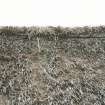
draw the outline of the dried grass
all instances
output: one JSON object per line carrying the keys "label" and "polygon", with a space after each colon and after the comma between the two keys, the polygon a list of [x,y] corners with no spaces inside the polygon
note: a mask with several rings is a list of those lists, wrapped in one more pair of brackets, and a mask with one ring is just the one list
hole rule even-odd
{"label": "dried grass", "polygon": [[0,105],[105,105],[105,48],[105,26],[95,27],[77,27],[73,28],[55,27],[48,26],[50,27],[2,27],[0,30]]}

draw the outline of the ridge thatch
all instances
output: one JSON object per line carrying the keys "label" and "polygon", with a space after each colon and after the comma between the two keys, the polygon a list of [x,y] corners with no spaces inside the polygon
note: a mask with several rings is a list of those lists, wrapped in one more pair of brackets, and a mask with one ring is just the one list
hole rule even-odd
{"label": "ridge thatch", "polygon": [[[20,36],[27,36],[31,38],[34,37],[47,37],[52,38],[56,37],[61,38],[79,38],[83,37],[84,38],[101,37],[105,37],[104,32],[105,34],[105,26],[101,26],[91,27],[87,26],[81,27],[76,27],[72,28],[68,27],[60,27],[62,26],[54,27],[50,26],[46,27],[15,27],[8,26],[4,27],[1,27],[0,30],[0,35],[4,35],[13,36],[13,35]],[[98,34],[99,32],[100,34],[100,35]]]}

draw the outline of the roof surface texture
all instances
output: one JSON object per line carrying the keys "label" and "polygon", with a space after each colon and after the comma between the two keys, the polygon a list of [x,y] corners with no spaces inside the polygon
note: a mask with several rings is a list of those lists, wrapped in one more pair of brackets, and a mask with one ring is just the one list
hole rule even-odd
{"label": "roof surface texture", "polygon": [[93,27],[77,27],[75,28],[53,27],[1,27],[0,30],[0,105],[105,105],[105,26]]}

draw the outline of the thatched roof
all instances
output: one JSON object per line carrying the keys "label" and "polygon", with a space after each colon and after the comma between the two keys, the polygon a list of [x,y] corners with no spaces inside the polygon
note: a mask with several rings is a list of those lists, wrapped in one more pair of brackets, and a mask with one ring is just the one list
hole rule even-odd
{"label": "thatched roof", "polygon": [[54,27],[48,26],[50,27],[1,27],[0,30],[0,105],[97,105],[104,105],[105,103],[105,26],[93,27],[77,27],[73,28],[63,27]]}

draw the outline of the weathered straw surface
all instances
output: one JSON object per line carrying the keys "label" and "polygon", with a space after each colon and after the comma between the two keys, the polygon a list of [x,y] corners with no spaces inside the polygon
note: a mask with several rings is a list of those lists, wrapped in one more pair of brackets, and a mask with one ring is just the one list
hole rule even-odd
{"label": "weathered straw surface", "polygon": [[99,27],[80,27],[74,28],[52,27],[19,27],[2,27],[0,30],[0,105],[105,105],[105,29],[104,25]]}

